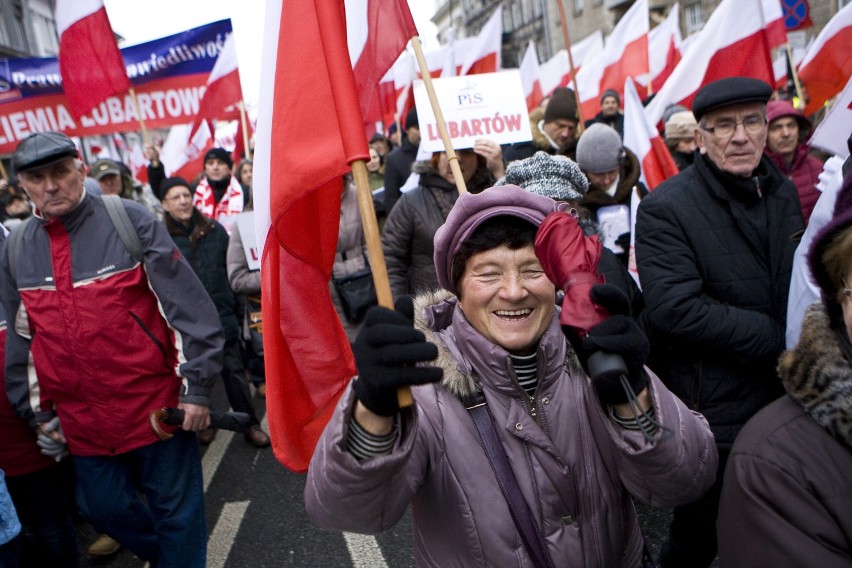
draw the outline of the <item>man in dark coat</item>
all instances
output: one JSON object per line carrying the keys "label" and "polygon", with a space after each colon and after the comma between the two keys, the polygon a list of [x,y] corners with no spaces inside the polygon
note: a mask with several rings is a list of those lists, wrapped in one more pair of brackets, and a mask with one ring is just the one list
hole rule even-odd
{"label": "man in dark coat", "polygon": [[762,155],[767,137],[766,104],[772,89],[760,80],[735,77],[712,82],[697,93],[692,109],[699,126],[696,136],[699,152],[692,166],[660,185],[639,204],[636,226],[636,251],[638,270],[646,304],[643,319],[652,342],[653,360],[651,365],[671,390],[692,408],[704,414],[714,433],[720,455],[716,485],[698,501],[675,509],[669,537],[661,552],[660,566],[709,567],[717,551],[715,525],[724,466],[736,435],[750,417],[784,392],[774,367],[785,345],[786,306],[796,239],[803,229],[802,213],[795,187]]}
{"label": "man in dark coat", "polygon": [[420,139],[419,125],[416,107],[412,107],[405,118],[405,134],[402,139],[401,145],[390,152],[385,159],[384,186],[384,210],[386,215],[390,215],[391,210],[401,195],[400,189],[412,173],[412,166],[415,161],[419,147]]}
{"label": "man in dark coat", "polygon": [[[245,434],[246,441],[256,447],[270,446],[269,436],[261,430],[252,402],[240,351],[239,342],[241,332],[239,320],[236,315],[236,298],[229,284],[226,262],[229,239],[227,232],[218,222],[203,215],[192,203],[193,196],[188,183],[179,176],[165,179],[161,186],[161,196],[165,213],[164,222],[168,232],[196,274],[215,305],[225,334],[222,375],[229,403],[234,411],[248,413],[252,422]],[[215,430],[207,429],[199,432],[199,442],[209,445],[215,434]]]}

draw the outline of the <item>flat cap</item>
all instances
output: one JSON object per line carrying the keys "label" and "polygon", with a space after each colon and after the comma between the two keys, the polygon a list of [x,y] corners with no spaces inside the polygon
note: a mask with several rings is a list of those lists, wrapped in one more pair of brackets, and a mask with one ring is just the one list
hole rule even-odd
{"label": "flat cap", "polygon": [[765,104],[770,98],[772,94],[772,88],[762,80],[745,77],[729,77],[709,83],[698,91],[693,101],[692,111],[696,121],[700,121],[707,112],[732,105],[757,102]]}
{"label": "flat cap", "polygon": [[106,159],[100,159],[92,165],[90,173],[93,178],[100,181],[103,177],[112,174],[121,176],[121,171],[117,163],[112,160]]}
{"label": "flat cap", "polygon": [[19,143],[12,157],[12,165],[16,172],[21,172],[39,168],[69,157],[78,157],[78,151],[72,140],[66,135],[60,132],[43,132],[32,134]]}

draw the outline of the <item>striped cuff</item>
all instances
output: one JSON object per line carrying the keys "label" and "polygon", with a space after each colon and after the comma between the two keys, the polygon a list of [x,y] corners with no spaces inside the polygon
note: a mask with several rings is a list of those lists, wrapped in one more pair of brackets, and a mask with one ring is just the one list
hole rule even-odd
{"label": "striped cuff", "polygon": [[655,420],[655,408],[652,406],[637,417],[639,418],[629,417],[622,417],[616,414],[612,406],[609,407],[609,416],[621,427],[630,430],[638,431],[642,430],[648,432],[652,435],[656,434],[658,430],[658,426]]}
{"label": "striped cuff", "polygon": [[396,419],[395,418],[391,432],[386,435],[377,436],[368,432],[353,418],[350,422],[346,444],[346,450],[355,456],[359,461],[382,455],[390,454],[397,441],[398,435],[398,428]]}

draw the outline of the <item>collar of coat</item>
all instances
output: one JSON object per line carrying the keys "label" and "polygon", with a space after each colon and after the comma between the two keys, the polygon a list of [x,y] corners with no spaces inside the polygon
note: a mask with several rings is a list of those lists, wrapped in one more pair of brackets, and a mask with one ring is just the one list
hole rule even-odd
{"label": "collar of coat", "polygon": [[815,303],[808,309],[804,318],[799,342],[795,348],[784,353],[779,362],[778,371],[787,392],[805,411],[816,422],[847,447],[852,448],[852,366],[843,355],[825,309],[821,303]]}
{"label": "collar of coat", "polygon": [[[459,398],[466,398],[475,393],[479,379],[487,381],[487,387],[503,392],[506,396],[519,397],[526,396],[519,387],[506,378],[511,365],[509,353],[493,343],[474,330],[457,308],[458,300],[454,295],[444,289],[418,295],[414,300],[415,316],[415,327],[424,333],[426,339],[436,345],[439,353],[437,359],[429,364],[443,369],[442,387]],[[537,356],[540,368],[544,370],[539,379],[543,385],[561,375],[565,366],[574,372],[579,372],[579,362],[564,337],[560,328],[557,309],[552,322],[539,341]],[[477,377],[475,370],[487,371],[486,376]]]}
{"label": "collar of coat", "polygon": [[[197,208],[193,207],[193,212],[188,226],[180,222],[167,212],[164,216],[164,222],[167,230],[171,236],[180,236],[189,237],[190,242],[194,243],[213,231],[214,227],[212,220],[202,214]],[[192,226],[192,231],[187,229]]]}

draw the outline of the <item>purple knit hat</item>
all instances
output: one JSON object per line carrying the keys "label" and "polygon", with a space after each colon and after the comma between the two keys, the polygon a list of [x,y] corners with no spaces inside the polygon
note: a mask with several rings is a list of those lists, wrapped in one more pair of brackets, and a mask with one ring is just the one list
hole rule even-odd
{"label": "purple knit hat", "polygon": [[443,225],[437,231],[434,238],[434,261],[438,281],[441,287],[457,295],[457,289],[452,281],[452,263],[461,246],[480,224],[490,218],[503,215],[519,217],[539,226],[549,212],[567,210],[568,204],[535,194],[514,185],[505,185],[490,188],[478,194],[465,193],[460,195]]}
{"label": "purple knit hat", "polygon": [[822,292],[822,299],[832,320],[836,322],[836,318],[842,315],[837,298],[837,288],[822,262],[822,256],[826,249],[834,240],[840,234],[852,226],[852,173],[845,175],[841,188],[838,192],[832,219],[817,233],[811,245],[808,255],[808,263],[814,280]]}

